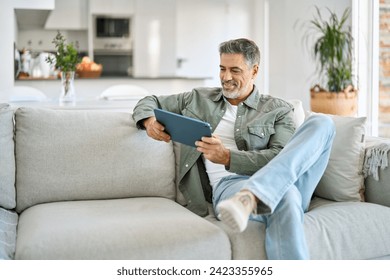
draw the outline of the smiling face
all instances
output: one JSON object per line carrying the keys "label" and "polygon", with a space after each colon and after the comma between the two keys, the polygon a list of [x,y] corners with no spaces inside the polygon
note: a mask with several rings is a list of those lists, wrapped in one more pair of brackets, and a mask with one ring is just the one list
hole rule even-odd
{"label": "smiling face", "polygon": [[222,53],[220,56],[220,77],[222,88],[223,94],[231,104],[236,105],[245,100],[251,93],[253,89],[254,81],[257,75],[258,69],[258,65],[250,66],[247,63],[243,55],[239,54]]}

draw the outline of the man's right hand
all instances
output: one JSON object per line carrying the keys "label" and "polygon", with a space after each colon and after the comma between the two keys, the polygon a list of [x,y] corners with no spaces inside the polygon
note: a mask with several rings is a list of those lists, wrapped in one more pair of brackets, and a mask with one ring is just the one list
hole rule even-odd
{"label": "man's right hand", "polygon": [[168,143],[171,139],[170,135],[165,132],[164,133],[165,127],[157,121],[155,117],[150,117],[143,121],[143,125],[146,129],[146,132],[148,136],[156,140],[160,141],[164,141]]}

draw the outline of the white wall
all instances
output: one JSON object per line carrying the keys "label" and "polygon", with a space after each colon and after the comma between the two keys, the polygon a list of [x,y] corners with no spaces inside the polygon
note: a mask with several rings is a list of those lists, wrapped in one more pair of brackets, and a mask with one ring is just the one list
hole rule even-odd
{"label": "white wall", "polygon": [[[12,4],[7,0],[2,6],[0,10],[0,26],[2,26],[0,33],[3,43],[0,44],[0,60],[2,64],[0,67],[0,90],[3,89],[8,88],[13,86],[14,72],[14,59],[12,55],[14,47],[13,44],[13,39],[15,34],[15,30],[14,14]],[[5,28],[6,25],[10,28]]]}
{"label": "white wall", "polygon": [[219,86],[219,58],[218,47],[220,43],[226,40],[243,37],[251,37],[251,13],[253,5],[252,0],[229,0],[221,1],[199,0],[195,1],[189,0],[181,0],[177,2],[177,36],[176,40],[177,44],[177,57],[184,60],[181,67],[177,69],[176,74],[180,76],[210,77],[209,85]]}
{"label": "white wall", "polygon": [[313,74],[315,70],[311,57],[303,48],[302,37],[304,31],[293,27],[298,20],[303,21],[311,19],[315,12],[315,4],[321,9],[327,7],[341,15],[345,8],[351,6],[351,0],[299,0],[295,1],[287,0],[268,0],[270,8],[270,16],[269,67],[270,71],[269,76],[269,80],[270,94],[284,98],[296,98],[302,100],[305,109],[309,111],[310,105],[310,95],[309,91],[315,80]]}

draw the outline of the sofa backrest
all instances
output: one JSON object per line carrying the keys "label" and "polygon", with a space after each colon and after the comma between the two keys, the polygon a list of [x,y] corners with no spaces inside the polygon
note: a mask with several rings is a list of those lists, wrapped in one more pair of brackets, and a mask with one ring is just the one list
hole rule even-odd
{"label": "sofa backrest", "polygon": [[174,154],[172,144],[152,140],[146,134],[135,127],[130,114],[115,112],[41,109],[31,108],[20,108],[15,111],[15,141],[17,209],[18,213],[35,204],[59,201],[95,199],[109,199],[146,196],[156,196],[174,199],[176,195],[174,180],[175,176]]}
{"label": "sofa backrest", "polygon": [[11,209],[15,208],[16,203],[15,198],[15,168],[14,147],[14,143],[13,138],[14,134],[13,117],[13,111],[8,104],[0,104],[0,207],[7,209]]}

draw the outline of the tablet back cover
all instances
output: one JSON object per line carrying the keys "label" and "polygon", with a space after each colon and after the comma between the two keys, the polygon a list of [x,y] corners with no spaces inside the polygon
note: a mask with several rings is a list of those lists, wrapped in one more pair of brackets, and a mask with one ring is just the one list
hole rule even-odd
{"label": "tablet back cover", "polygon": [[211,128],[209,124],[205,122],[192,118],[167,111],[159,109],[154,109],[155,115],[158,122],[165,126],[165,131],[171,136],[171,140],[190,146],[195,147],[195,142],[200,140],[204,136],[211,137]]}

